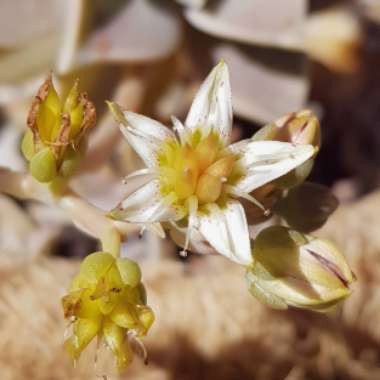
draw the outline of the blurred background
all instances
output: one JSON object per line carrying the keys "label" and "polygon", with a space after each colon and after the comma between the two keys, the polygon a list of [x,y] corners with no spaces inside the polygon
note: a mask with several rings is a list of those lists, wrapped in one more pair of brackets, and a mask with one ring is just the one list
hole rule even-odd
{"label": "blurred background", "polygon": [[[169,125],[172,114],[184,120],[196,90],[210,69],[223,57],[228,63],[231,75],[235,121],[233,135],[234,140],[249,137],[264,124],[293,111],[309,107],[319,116],[322,126],[322,146],[310,179],[330,187],[342,205],[317,234],[334,240],[344,251],[358,278],[353,294],[340,309],[326,315],[296,310],[281,312],[269,310],[248,294],[243,271],[220,257],[191,255],[186,259],[180,259],[175,246],[169,239],[161,240],[148,232],[140,239],[137,232],[123,246],[123,253],[141,263],[149,301],[158,318],[146,342],[151,359],[147,368],[137,359],[122,378],[134,379],[303,380],[375,380],[380,378],[380,174],[380,0],[177,0],[0,0],[0,166],[22,171],[27,169],[19,147],[32,97],[49,72],[53,70],[55,84],[62,94],[66,94],[76,78],[80,78],[80,89],[88,92],[98,111],[98,123],[89,140],[88,158],[73,181],[73,189],[102,210],[111,210],[130,189],[120,181],[128,173],[141,167],[141,163],[122,137],[106,108],[105,99],[114,100],[127,109],[147,115]],[[76,229],[62,212],[35,202],[21,202],[0,194],[0,374],[2,380],[36,379],[40,380],[92,379],[107,373],[110,379],[119,378],[112,370],[112,359],[102,354],[94,365],[94,348],[89,350],[74,370],[62,348],[65,326],[59,301],[77,270],[80,258],[98,249],[98,242]]]}

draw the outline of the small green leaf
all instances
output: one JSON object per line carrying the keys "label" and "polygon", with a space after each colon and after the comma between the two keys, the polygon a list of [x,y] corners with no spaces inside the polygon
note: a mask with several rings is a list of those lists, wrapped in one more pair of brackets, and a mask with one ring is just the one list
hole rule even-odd
{"label": "small green leaf", "polygon": [[286,220],[289,226],[303,232],[309,232],[322,227],[329,217],[336,209],[338,205],[338,201],[336,198],[327,187],[317,184],[307,182],[299,186],[289,190],[288,194],[275,205],[274,211]]}

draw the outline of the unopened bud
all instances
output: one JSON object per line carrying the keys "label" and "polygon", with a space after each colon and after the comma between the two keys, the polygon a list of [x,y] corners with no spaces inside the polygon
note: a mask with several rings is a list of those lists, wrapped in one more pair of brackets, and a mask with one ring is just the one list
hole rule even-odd
{"label": "unopened bud", "polygon": [[79,274],[74,278],[69,293],[61,300],[65,317],[70,319],[73,329],[73,333],[65,342],[65,347],[72,359],[77,360],[90,341],[96,337],[102,339],[108,348],[112,351],[116,358],[117,366],[121,371],[132,360],[132,351],[127,336],[138,338],[146,335],[154,320],[154,313],[146,304],[146,299],[141,281],[141,272],[138,264],[126,258],[115,258],[107,252],[96,252],[86,257],[81,265]]}
{"label": "unopened bud", "polygon": [[273,140],[285,142],[289,142],[295,144],[310,144],[319,149],[321,141],[320,126],[318,118],[309,110],[303,110],[296,113],[291,113],[277,120],[273,123],[267,125],[260,129],[252,138],[254,141],[265,140]]}
{"label": "unopened bud", "polygon": [[[64,104],[60,99],[53,85],[51,76],[50,75],[40,88],[32,104],[27,121],[28,129],[24,136],[21,147],[22,152],[27,160],[31,162],[31,173],[39,182],[50,182],[54,180],[56,176],[65,177],[71,175],[82,157],[82,152],[85,145],[83,137],[87,130],[95,124],[96,115],[94,106],[87,99],[86,94],[78,92],[77,82],[73,87]],[[43,156],[48,160],[45,166],[50,169],[49,173],[43,173],[39,170]],[[53,162],[55,162],[55,168],[50,167]]]}
{"label": "unopened bud", "polygon": [[350,295],[351,291],[350,286],[354,280],[354,276],[345,258],[339,250],[330,242],[312,237],[281,226],[273,226],[262,231],[255,240],[253,252],[254,261],[246,276],[250,292],[260,300],[269,305],[276,308],[285,308],[291,306],[318,311],[325,311]]}

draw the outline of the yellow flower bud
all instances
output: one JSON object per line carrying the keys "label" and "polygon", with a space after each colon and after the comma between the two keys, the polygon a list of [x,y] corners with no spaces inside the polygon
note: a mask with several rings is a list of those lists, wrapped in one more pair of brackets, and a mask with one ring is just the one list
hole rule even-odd
{"label": "yellow flower bud", "polygon": [[[50,75],[40,88],[32,104],[27,120],[28,130],[25,134],[22,143],[22,151],[25,157],[28,161],[32,161],[37,154],[49,148],[54,157],[55,165],[55,169],[50,171],[50,175],[42,175],[38,169],[36,176],[34,171],[30,172],[36,179],[42,182],[50,182],[54,180],[56,176],[66,177],[70,176],[78,165],[79,161],[83,154],[83,147],[85,147],[85,141],[83,137],[88,129],[92,128],[95,123],[96,115],[94,106],[88,101],[86,93],[79,93],[76,82],[65,102],[61,101],[53,85],[51,76]],[[51,160],[45,166],[49,166],[52,162],[50,155],[46,156]]]}
{"label": "yellow flower bud", "polygon": [[246,277],[250,292],[260,300],[269,305],[276,308],[286,308],[291,306],[319,311],[325,311],[351,294],[350,284],[354,281],[354,276],[345,258],[332,243],[306,235],[301,234],[294,230],[279,226],[273,226],[262,231],[257,237],[254,243],[252,267],[248,269]]}
{"label": "yellow flower bud", "polygon": [[81,265],[79,274],[74,278],[69,294],[62,298],[62,303],[65,317],[70,319],[73,324],[73,333],[65,342],[66,349],[73,360],[78,359],[81,353],[95,336],[101,337],[116,357],[117,366],[120,370],[129,364],[132,359],[132,353],[128,341],[129,332],[135,337],[145,336],[154,320],[154,315],[152,311],[146,304],[145,291],[141,281],[141,271],[137,264],[127,258],[120,258],[116,259],[107,252],[97,252],[88,256]]}

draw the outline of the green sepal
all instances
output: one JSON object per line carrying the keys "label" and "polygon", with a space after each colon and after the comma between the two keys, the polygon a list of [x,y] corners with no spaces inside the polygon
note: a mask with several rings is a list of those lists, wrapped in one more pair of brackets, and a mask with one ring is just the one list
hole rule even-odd
{"label": "green sepal", "polygon": [[41,182],[46,183],[50,182],[55,178],[57,174],[56,161],[54,154],[50,148],[46,147],[39,152],[33,156],[30,162],[30,172],[34,178]]}
{"label": "green sepal", "polygon": [[79,165],[83,156],[82,152],[78,150],[76,150],[71,146],[69,146],[65,151],[59,171],[60,176],[67,178],[73,175],[75,171]]}
{"label": "green sepal", "polygon": [[35,148],[34,143],[33,132],[29,129],[27,129],[24,134],[22,139],[21,146],[21,151],[24,156],[26,160],[30,161],[33,157],[35,154]]}
{"label": "green sepal", "polygon": [[130,286],[133,288],[137,286],[140,283],[141,279],[141,271],[139,265],[135,262],[127,258],[117,258],[116,263],[117,267],[120,273],[121,278],[124,283],[125,284]]}
{"label": "green sepal", "polygon": [[[249,292],[258,300],[264,304],[272,308],[280,310],[284,310],[288,308],[288,307],[285,301],[271,292],[266,290],[264,286],[260,282],[260,275],[262,275],[265,270],[261,265],[257,264],[252,269],[248,270],[245,277],[248,285]],[[260,272],[259,277],[257,272]]]}

